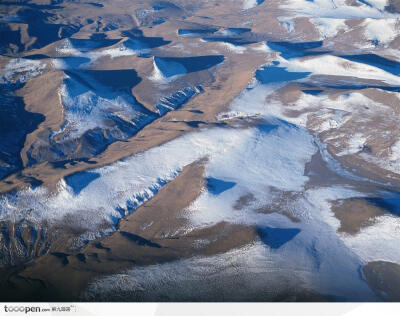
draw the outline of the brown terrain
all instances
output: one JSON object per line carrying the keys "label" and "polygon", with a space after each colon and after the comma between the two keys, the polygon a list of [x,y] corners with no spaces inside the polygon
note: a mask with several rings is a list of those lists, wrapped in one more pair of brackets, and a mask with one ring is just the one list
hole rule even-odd
{"label": "brown terrain", "polygon": [[[400,154],[400,58],[400,9],[398,1],[390,0],[384,8],[369,7],[361,1],[342,1],[331,11],[317,10],[314,2],[268,0],[264,1],[214,0],[203,2],[188,0],[155,1],[135,0],[70,1],[32,0],[0,3],[0,99],[3,109],[0,118],[0,301],[57,301],[98,300],[102,293],[89,296],[87,289],[115,276],[130,275],[130,271],[205,259],[226,261],[217,277],[225,278],[223,272],[233,270],[231,288],[242,282],[243,286],[237,297],[224,288],[212,301],[283,301],[399,301],[400,252],[394,251],[399,222]],[[111,300],[131,301],[172,300],[194,300],[191,296],[168,295],[167,281],[159,280],[162,296],[151,297],[151,287],[119,293],[117,284]],[[375,236],[388,251],[383,258],[374,252],[375,243],[369,244],[370,229],[387,229],[395,231],[391,236]],[[231,264],[222,256],[242,252],[245,258]],[[140,159],[153,150],[160,150],[156,160],[143,163]],[[262,260],[245,252],[262,249]],[[110,179],[115,171],[125,173],[127,178]],[[382,22],[389,31],[384,35],[374,21]],[[177,146],[179,150],[171,157],[168,146]],[[348,284],[339,283],[338,277],[350,280]],[[63,209],[72,211],[57,215]]]}

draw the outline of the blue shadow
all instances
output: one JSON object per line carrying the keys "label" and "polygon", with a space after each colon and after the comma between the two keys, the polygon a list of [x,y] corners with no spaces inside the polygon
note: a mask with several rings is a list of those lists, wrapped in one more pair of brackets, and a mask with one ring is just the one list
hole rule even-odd
{"label": "blue shadow", "polygon": [[77,195],[86,187],[92,182],[100,177],[100,174],[95,172],[87,171],[83,171],[85,172],[79,172],[66,177],[65,180],[68,185],[72,188],[73,192]]}
{"label": "blue shadow", "polygon": [[385,197],[369,197],[364,199],[371,204],[384,210],[394,215],[399,216],[400,216],[400,195],[396,193],[396,195]]}
{"label": "blue shadow", "polygon": [[303,93],[311,95],[316,96],[322,93],[323,91],[324,90],[316,89],[305,89],[307,90],[302,90]]}
{"label": "blue shadow", "polygon": [[210,68],[218,64],[223,62],[225,58],[223,55],[210,55],[206,56],[186,57],[154,57],[154,61],[157,66],[165,77],[171,77],[177,75],[205,70]]}
{"label": "blue shadow", "polygon": [[308,77],[312,72],[292,72],[288,71],[283,67],[279,67],[272,65],[274,66],[267,66],[260,69],[256,71],[256,78],[260,83],[265,84],[294,81]]}
{"label": "blue shadow", "polygon": [[236,184],[235,182],[231,182],[225,181],[219,179],[213,178],[207,178],[206,180],[207,190],[211,193],[215,195],[218,195],[234,187]]}
{"label": "blue shadow", "polygon": [[275,51],[280,52],[282,57],[286,59],[308,56],[324,54],[329,51],[309,51],[312,49],[316,49],[322,47],[324,41],[304,42],[275,42],[269,41],[265,44],[271,49]]}
{"label": "blue shadow", "polygon": [[248,45],[253,44],[258,42],[255,40],[249,40],[244,38],[238,37],[231,37],[217,36],[215,37],[206,37],[202,38],[204,41],[209,42],[222,42],[230,44],[237,46]]}
{"label": "blue shadow", "polygon": [[205,28],[203,29],[179,29],[178,31],[178,35],[183,36],[187,36],[189,35],[194,36],[198,35],[211,34],[216,32],[219,30],[216,28],[208,28],[210,29]]}
{"label": "blue shadow", "polygon": [[296,228],[290,228],[286,229],[278,228],[274,228],[266,226],[257,228],[257,233],[263,243],[274,249],[277,249],[293,239],[301,230]]}

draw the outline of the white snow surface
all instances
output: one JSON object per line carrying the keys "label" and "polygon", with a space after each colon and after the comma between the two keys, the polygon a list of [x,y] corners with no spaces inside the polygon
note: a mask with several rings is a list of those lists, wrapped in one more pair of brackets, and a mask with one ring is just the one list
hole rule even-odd
{"label": "white snow surface", "polygon": [[295,58],[288,60],[280,58],[281,65],[287,67],[287,70],[294,72],[310,72],[314,75],[343,76],[347,77],[365,79],[370,79],[380,81],[392,85],[400,85],[400,77],[389,73],[379,68],[362,63],[347,60],[338,56],[326,55],[316,56],[305,58]]}
{"label": "white snow surface", "polygon": [[[145,53],[149,51],[149,47],[137,40],[129,40],[129,45],[127,41],[113,46],[109,48],[100,49],[96,49],[96,47],[85,46],[83,47],[74,46],[72,42],[68,39],[64,39],[61,43],[56,49],[59,53],[75,57],[87,58],[88,62],[83,64],[78,67],[83,68],[88,68],[92,64],[96,63],[97,60],[103,57],[108,56],[114,58],[125,56],[129,56],[136,55],[139,53]],[[53,58],[53,64],[56,69],[68,69],[72,67],[61,60],[63,59],[58,58]]]}
{"label": "white snow surface", "polygon": [[257,0],[243,0],[243,9],[245,9],[245,10],[253,8],[257,6],[258,4]]}
{"label": "white snow surface", "polygon": [[6,83],[10,81],[17,80],[22,83],[27,81],[29,79],[37,76],[41,74],[47,65],[37,60],[33,60],[22,58],[16,58],[11,60],[6,64],[4,68],[0,70],[0,83]]}
{"label": "white snow surface", "polygon": [[380,19],[376,19],[366,18],[362,24],[365,29],[364,34],[367,39],[373,41],[377,40],[380,43],[387,44],[393,40],[400,35],[400,18]]}
{"label": "white snow surface", "polygon": [[70,78],[59,87],[59,93],[62,99],[65,110],[65,123],[61,130],[52,135],[54,136],[68,128],[68,133],[65,139],[71,139],[80,137],[87,131],[97,128],[102,128],[107,129],[107,120],[110,120],[110,116],[120,117],[126,121],[131,122],[135,120],[145,123],[151,118],[141,111],[140,107],[131,95],[127,93],[115,92],[99,87],[98,92],[88,89],[78,81]]}
{"label": "white snow surface", "polygon": [[392,161],[399,161],[400,159],[400,141],[397,141],[391,148],[391,153],[389,159]]}
{"label": "white snow surface", "polygon": [[321,39],[332,38],[338,35],[339,32],[345,32],[350,29],[349,28],[346,24],[346,19],[330,18],[313,18],[309,20],[317,27],[317,28],[320,33],[321,37]]}
{"label": "white snow surface", "polygon": [[[359,6],[349,5],[346,0],[315,0],[311,1],[303,0],[286,0],[280,6],[281,8],[292,12],[298,16],[305,16],[321,18],[338,18],[343,19],[366,18],[373,18],[375,19],[393,16],[392,14],[385,12],[381,10],[382,3],[378,4],[379,0],[375,1],[376,6],[369,6],[361,2]],[[371,4],[372,4],[372,1],[366,1]]]}

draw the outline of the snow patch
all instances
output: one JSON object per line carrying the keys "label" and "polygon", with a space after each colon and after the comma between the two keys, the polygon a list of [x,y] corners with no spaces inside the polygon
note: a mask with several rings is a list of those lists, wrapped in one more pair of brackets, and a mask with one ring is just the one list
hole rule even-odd
{"label": "snow patch", "polygon": [[397,141],[390,149],[391,153],[389,159],[392,161],[396,161],[400,160],[400,141]]}
{"label": "snow patch", "polygon": [[392,16],[389,14],[384,12],[379,8],[362,3],[360,3],[360,6],[349,5],[346,0],[315,0],[311,1],[307,0],[289,0],[280,5],[281,8],[294,12],[298,16],[306,16],[320,18],[338,18],[343,19],[366,18],[370,18],[379,19],[388,16]]}
{"label": "snow patch", "polygon": [[254,8],[261,4],[261,3],[265,1],[263,0],[242,0],[243,2],[243,9],[246,10]]}
{"label": "snow patch", "polygon": [[366,38],[372,41],[376,41],[379,43],[387,44],[395,39],[400,33],[400,20],[392,18],[393,19],[371,19],[369,18],[364,21],[362,25],[365,29],[364,33]]}
{"label": "snow patch", "polygon": [[295,31],[295,22],[293,18],[287,17],[278,17],[277,19],[284,27],[289,33],[291,33]]}
{"label": "snow patch", "polygon": [[17,80],[18,82],[23,83],[32,78],[40,75],[47,65],[39,61],[22,58],[17,58],[13,59],[8,63],[5,66],[0,72],[0,83],[7,83],[11,81]]}
{"label": "snow patch", "polygon": [[345,32],[349,29],[345,22],[347,21],[345,19],[327,18],[313,18],[309,20],[317,27],[317,28],[320,33],[321,37],[321,39],[332,38],[338,35],[339,32]]}
{"label": "snow patch", "polygon": [[315,75],[343,76],[377,80],[393,85],[400,86],[400,78],[385,71],[379,68],[361,63],[350,61],[340,57],[329,55],[323,55],[321,56],[314,56],[306,59],[298,58],[290,59],[289,61],[280,57],[280,62],[282,66],[287,67],[287,70],[293,72],[311,72]]}

